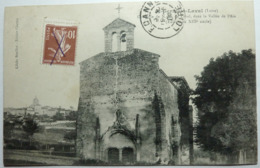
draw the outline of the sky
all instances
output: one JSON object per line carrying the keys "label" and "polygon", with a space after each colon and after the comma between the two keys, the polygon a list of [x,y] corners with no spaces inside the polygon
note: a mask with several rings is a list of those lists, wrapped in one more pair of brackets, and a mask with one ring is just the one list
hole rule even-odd
{"label": "sky", "polygon": [[[29,106],[32,102],[33,98],[37,96],[41,105],[47,105],[56,107],[61,106],[67,108],[71,106],[77,109],[79,94],[79,62],[104,51],[104,34],[102,29],[119,16],[115,9],[118,4],[116,3],[103,4],[99,3],[97,4],[57,6],[42,6],[10,8],[6,10],[5,21],[4,44],[4,107],[22,107]],[[230,50],[235,52],[239,52],[243,49],[247,49],[251,48],[255,51],[255,36],[253,10],[253,3],[246,1],[238,1],[226,2],[222,1],[214,2],[196,2],[183,1],[182,4],[186,10],[201,9],[207,9],[218,10],[217,14],[222,15],[232,14],[237,17],[230,19],[226,18],[212,19],[210,24],[190,23],[186,23],[180,33],[168,39],[160,39],[150,36],[142,27],[139,17],[139,12],[144,2],[126,3],[121,3],[121,18],[136,25],[135,32],[135,48],[141,49],[156,53],[160,55],[159,66],[169,76],[184,76],[188,83],[192,89],[196,89],[196,82],[193,76],[200,74],[204,66],[208,64],[210,58],[215,58]],[[76,47],[76,62],[74,66],[55,65],[41,64],[42,57],[44,18],[58,20],[71,20],[78,23],[78,31]],[[18,69],[15,69],[15,49],[18,45]],[[18,32],[18,43],[14,42],[17,35]],[[16,18],[20,20],[17,28]],[[186,16],[195,14],[186,12]]]}

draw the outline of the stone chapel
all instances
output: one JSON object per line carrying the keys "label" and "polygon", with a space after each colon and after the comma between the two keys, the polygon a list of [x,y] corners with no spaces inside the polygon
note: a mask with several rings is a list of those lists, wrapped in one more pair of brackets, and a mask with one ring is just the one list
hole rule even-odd
{"label": "stone chapel", "polygon": [[191,156],[193,151],[192,144],[192,110],[189,105],[189,99],[190,89],[186,81],[183,77],[176,77],[168,76],[160,68],[158,63],[160,55],[155,53],[134,48],[134,33],[135,25],[120,18],[119,17],[103,28],[105,36],[105,51],[85,60],[80,63],[80,94],[78,108],[76,149],[78,157],[82,159],[92,159],[99,160],[113,164],[155,163],[156,159],[160,158],[161,162],[175,164],[189,164],[192,160]]}

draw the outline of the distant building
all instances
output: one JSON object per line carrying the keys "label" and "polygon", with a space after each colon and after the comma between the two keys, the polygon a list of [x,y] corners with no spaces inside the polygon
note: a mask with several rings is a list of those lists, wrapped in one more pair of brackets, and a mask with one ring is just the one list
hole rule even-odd
{"label": "distant building", "polygon": [[56,114],[58,112],[58,108],[56,108],[48,106],[43,106],[42,109],[42,115],[52,116]]}
{"label": "distant building", "polygon": [[4,108],[4,112],[6,112],[6,115],[10,114],[22,116],[27,115],[37,115],[35,116],[42,115],[46,115],[50,117],[54,116],[57,112],[60,112],[65,117],[69,115],[72,110],[73,112],[73,107],[70,107],[70,109],[67,109],[59,107],[43,106],[40,103],[38,98],[36,96],[33,100],[32,104],[30,106],[22,108]]}
{"label": "distant building", "polygon": [[4,112],[6,115],[13,114],[11,115],[24,116],[26,112],[26,110],[27,108],[4,108]]}
{"label": "distant building", "polygon": [[28,107],[26,113],[27,111],[27,114],[35,115],[39,115],[42,114],[42,108],[40,104],[39,105],[39,101],[37,97],[36,97],[33,99],[33,103]]}

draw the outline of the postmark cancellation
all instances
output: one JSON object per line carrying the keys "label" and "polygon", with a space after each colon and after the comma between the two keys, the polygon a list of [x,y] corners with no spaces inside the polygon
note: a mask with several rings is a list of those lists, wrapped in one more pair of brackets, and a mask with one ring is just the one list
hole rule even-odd
{"label": "postmark cancellation", "polygon": [[145,31],[149,34],[154,37],[163,39],[172,37],[179,33],[182,29],[184,25],[185,19],[185,11],[181,2],[177,1],[165,2],[160,1],[154,2],[149,1],[151,2],[145,2],[142,7],[140,13],[140,21]]}

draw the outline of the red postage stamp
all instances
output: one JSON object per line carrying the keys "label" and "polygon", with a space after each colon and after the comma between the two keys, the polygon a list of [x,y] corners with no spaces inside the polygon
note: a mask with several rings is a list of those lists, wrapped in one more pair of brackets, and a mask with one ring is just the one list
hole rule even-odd
{"label": "red postage stamp", "polygon": [[53,64],[70,65],[74,65],[75,63],[76,40],[77,34],[77,26],[64,26],[51,24],[47,24],[45,28],[45,33],[43,53],[43,58],[42,63],[44,64],[48,64],[52,65]]}

